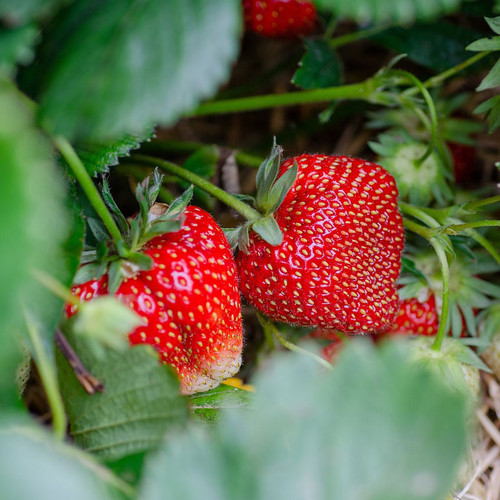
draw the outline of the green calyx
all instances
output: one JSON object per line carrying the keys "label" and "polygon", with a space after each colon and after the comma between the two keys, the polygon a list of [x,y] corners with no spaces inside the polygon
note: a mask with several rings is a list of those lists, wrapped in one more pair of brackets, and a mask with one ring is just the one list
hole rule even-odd
{"label": "green calyx", "polygon": [[479,370],[490,371],[477,355],[468,347],[458,339],[448,338],[443,339],[443,343],[440,350],[431,349],[433,341],[432,337],[416,337],[410,341],[410,357],[411,361],[434,373],[442,382],[452,390],[464,394],[473,408],[478,399],[480,384]]}
{"label": "green calyx", "polygon": [[193,190],[192,185],[169,206],[155,202],[161,187],[163,177],[156,168],[153,174],[137,185],[135,193],[139,206],[139,213],[132,218],[126,219],[112,197],[108,181],[104,179],[101,187],[104,200],[122,234],[123,238],[116,244],[110,239],[107,232],[97,219],[89,220],[89,227],[97,244],[94,249],[87,249],[82,253],[81,266],[75,278],[75,284],[81,283],[94,279],[100,278],[104,273],[108,272],[108,289],[111,294],[115,292],[124,278],[132,275],[139,271],[150,270],[153,265],[152,258],[139,251],[151,239],[161,234],[178,231],[182,226],[184,219],[183,213],[192,198]]}
{"label": "green calyx", "polygon": [[250,230],[254,231],[264,240],[271,245],[276,246],[281,244],[283,240],[283,234],[278,224],[272,215],[279,207],[297,178],[298,167],[296,163],[278,178],[283,149],[274,142],[270,155],[261,163],[256,176],[256,197],[251,199],[256,210],[261,213],[262,217],[250,220],[239,227],[225,230],[225,234],[233,248],[237,247],[245,253],[248,248]]}
{"label": "green calyx", "polygon": [[426,155],[427,147],[425,143],[413,139],[402,130],[395,133],[381,134],[378,138],[378,142],[370,142],[370,148],[379,155],[378,163],[388,170],[395,178],[401,199],[420,206],[428,206],[434,198],[441,205],[445,204],[447,200],[453,199],[453,193],[449,182],[452,178],[451,169],[451,160],[446,155],[443,150],[439,152],[436,148]]}

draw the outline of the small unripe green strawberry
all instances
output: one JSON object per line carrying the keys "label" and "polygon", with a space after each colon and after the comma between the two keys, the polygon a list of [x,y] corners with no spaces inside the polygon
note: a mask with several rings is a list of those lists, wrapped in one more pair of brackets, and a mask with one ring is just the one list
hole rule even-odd
{"label": "small unripe green strawberry", "polygon": [[444,338],[442,345],[440,350],[431,349],[435,339],[427,336],[419,336],[412,339],[410,343],[411,359],[419,365],[429,369],[438,376],[440,380],[453,390],[464,394],[472,406],[478,401],[480,389],[480,378],[478,366],[482,365],[481,361],[477,357],[469,348],[458,340],[453,338]]}

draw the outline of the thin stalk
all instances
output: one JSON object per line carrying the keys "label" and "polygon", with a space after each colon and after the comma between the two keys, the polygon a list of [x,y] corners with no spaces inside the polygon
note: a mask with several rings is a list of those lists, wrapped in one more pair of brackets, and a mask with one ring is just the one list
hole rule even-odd
{"label": "thin stalk", "polygon": [[80,159],[71,145],[65,138],[60,136],[53,138],[53,141],[71,169],[75,177],[84,191],[89,201],[101,219],[118,248],[123,240],[122,235],[117,225],[109,211],[99,192]]}
{"label": "thin stalk", "polygon": [[269,320],[259,313],[257,313],[258,319],[264,330],[268,329],[281,344],[286,348],[290,350],[309,357],[313,359],[318,363],[324,367],[331,369],[332,365],[327,361],[316,354],[300,347],[284,338],[281,334],[278,328]]}
{"label": "thin stalk", "polygon": [[432,230],[413,221],[408,219],[404,219],[403,222],[403,226],[414,233],[419,235],[424,238],[428,240],[432,237]]}
{"label": "thin stalk", "polygon": [[[474,64],[491,53],[490,51],[487,51],[479,53],[449,69],[441,73],[430,78],[423,83],[426,88],[432,88],[437,86],[447,79],[455,75],[461,71]],[[419,90],[415,89],[415,93]]]}
{"label": "thin stalk", "polygon": [[434,228],[440,227],[439,221],[437,221],[430,215],[420,208],[401,201],[399,201],[398,205],[404,215],[409,215],[415,218],[428,225],[429,227]]}
{"label": "thin stalk", "polygon": [[489,252],[496,262],[500,265],[500,254],[491,242],[476,231],[470,228],[469,233],[470,237],[483,247],[485,250]]}
{"label": "thin stalk", "polygon": [[[427,148],[422,157],[417,160],[421,165],[432,153],[437,143],[437,137],[438,121],[436,109],[432,97],[421,81],[411,73],[401,70],[392,70],[391,74],[399,75],[406,79],[413,84],[414,88],[418,89],[422,95],[428,107],[430,118],[430,131],[431,137]],[[429,126],[428,120],[423,120],[425,126]]]}
{"label": "thin stalk", "polygon": [[437,228],[432,231],[435,233],[442,233],[451,235],[455,235],[470,229],[484,227],[500,227],[500,220],[483,220],[481,221],[475,221],[466,223],[449,225],[442,228]]}
{"label": "thin stalk", "polygon": [[53,365],[50,361],[45,351],[38,328],[25,311],[25,319],[28,332],[33,348],[37,366],[52,414],[53,430],[54,436],[59,440],[63,441],[66,435],[67,423],[67,419],[64,408],[64,405],[60,391],[57,375]]}
{"label": "thin stalk", "polygon": [[433,247],[439,260],[441,268],[443,289],[442,298],[442,307],[438,331],[434,342],[431,349],[438,351],[440,350],[445,336],[448,324],[449,308],[450,278],[449,265],[445,251],[439,242],[433,238],[430,238],[430,243]]}
{"label": "thin stalk", "polygon": [[371,37],[385,30],[390,26],[387,25],[379,25],[374,27],[358,31],[344,35],[333,38],[329,42],[330,47],[335,48],[351,43]]}
{"label": "thin stalk", "polygon": [[[249,206],[235,197],[229,194],[209,181],[183,168],[168,161],[144,155],[133,155],[130,160],[135,163],[142,163],[148,165],[156,166],[165,171],[189,182],[200,188],[235,210],[249,221],[256,220],[262,218],[262,214]],[[124,159],[125,162],[129,160]]]}
{"label": "thin stalk", "polygon": [[236,113],[259,110],[278,107],[291,106],[312,103],[329,102],[340,99],[353,99],[366,100],[373,103],[378,103],[382,104],[387,103],[387,96],[380,90],[381,78],[375,77],[358,83],[340,86],[278,94],[270,94],[225,100],[208,102],[199,106],[190,116],[198,116],[216,114]]}
{"label": "thin stalk", "polygon": [[460,207],[463,209],[469,211],[474,212],[483,207],[496,203],[500,203],[500,194],[495,196],[489,197],[484,199],[467,202]]}

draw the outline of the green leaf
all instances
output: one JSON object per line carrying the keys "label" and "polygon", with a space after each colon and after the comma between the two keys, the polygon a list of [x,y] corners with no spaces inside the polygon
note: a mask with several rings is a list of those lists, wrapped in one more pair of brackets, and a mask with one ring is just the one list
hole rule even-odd
{"label": "green leaf", "polygon": [[[68,445],[53,441],[45,432],[32,426],[24,426],[4,423],[0,428],[0,482],[2,486],[2,498],[21,500],[65,498],[75,500],[86,500],[90,499],[109,500],[117,498],[117,486],[122,483],[111,472],[89,456]],[[134,492],[126,485],[127,499]]]}
{"label": "green leaf", "polygon": [[299,68],[295,73],[292,79],[292,83],[304,89],[310,89],[321,88],[340,85],[343,80],[343,76],[342,63],[336,52],[325,40],[319,39],[305,39],[306,52],[299,63]]}
{"label": "green leaf", "polygon": [[219,420],[224,410],[240,408],[250,410],[253,408],[253,402],[255,395],[247,390],[242,389],[223,384],[207,392],[195,394],[190,397],[190,407],[195,416],[206,422],[213,423]]}
{"label": "green leaf", "polygon": [[395,24],[399,23],[403,24],[412,22],[416,20],[431,20],[441,15],[448,14],[456,10],[460,4],[460,0],[378,0],[375,2],[372,0],[359,0],[355,1],[335,0],[317,0],[315,2],[319,9],[332,11],[337,17],[353,19],[361,23],[371,22],[374,24],[391,23]]}
{"label": "green leaf", "polygon": [[283,239],[283,235],[280,228],[278,224],[271,214],[258,220],[252,223],[251,228],[265,240],[265,241],[274,246],[282,244]]}
{"label": "green leaf", "polygon": [[77,153],[84,164],[88,173],[93,176],[99,173],[105,173],[109,172],[109,167],[118,165],[120,157],[129,156],[131,151],[140,147],[141,143],[151,138],[153,134],[151,129],[146,132],[141,134],[126,134],[118,140],[105,144],[94,143],[82,144],[77,144],[76,149]]}
{"label": "green leaf", "polygon": [[136,346],[123,353],[106,351],[104,358],[97,358],[81,341],[73,337],[68,337],[84,365],[104,386],[104,393],[87,394],[79,383],[66,360],[58,354],[60,384],[65,401],[70,422],[70,431],[78,446],[107,460],[115,460],[130,454],[153,449],[158,446],[167,430],[175,428],[186,420],[188,413],[186,399],[180,396],[178,380],[172,369],[159,363],[158,354],[149,346]]}
{"label": "green leaf", "polygon": [[498,35],[500,35],[500,15],[499,17],[491,18],[486,17],[485,19],[492,31]]}
{"label": "green leaf", "polygon": [[476,90],[481,91],[496,87],[496,86],[500,85],[500,60],[498,60],[493,67],[482,81]]}
{"label": "green leaf", "polygon": [[16,64],[27,64],[33,59],[34,53],[33,48],[38,36],[38,28],[33,24],[29,24],[16,28],[8,29],[0,25],[0,71],[8,75],[14,75]]}
{"label": "green leaf", "polygon": [[464,47],[481,35],[476,31],[445,21],[440,20],[433,23],[421,23],[406,27],[393,27],[374,36],[373,40],[394,51],[401,54],[406,54],[409,59],[436,72],[441,72],[464,61],[470,57]]}
{"label": "green leaf", "polygon": [[493,51],[500,50],[500,37],[495,37],[491,38],[483,38],[475,41],[470,44],[466,47],[466,50],[475,51]]}
{"label": "green leaf", "polygon": [[68,261],[63,256],[62,245],[68,233],[69,224],[65,207],[66,202],[64,186],[48,146],[35,127],[33,117],[20,98],[12,84],[0,79],[0,162],[2,173],[0,185],[0,225],[2,233],[0,240],[0,274],[2,281],[0,288],[0,395],[0,401],[7,407],[12,400],[17,401],[15,385],[15,368],[20,355],[17,343],[24,324],[21,302],[36,314],[46,330],[48,344],[53,333],[53,329],[62,309],[62,301],[54,296],[34,280],[30,269],[42,270],[65,282],[69,277]]}
{"label": "green leaf", "polygon": [[41,103],[40,119],[52,131],[63,134],[70,140],[77,138],[87,141],[98,142],[115,139],[127,133],[141,134],[154,123],[171,125],[183,114],[193,109],[201,100],[212,96],[219,86],[228,78],[232,63],[237,56],[241,26],[240,3],[233,0],[171,0],[167,3],[163,0],[77,0],[68,10],[65,17],[58,20],[57,28],[44,34],[46,43],[39,56],[42,73],[31,76]]}
{"label": "green leaf", "polygon": [[[287,499],[324,498],[348,500],[442,500],[451,486],[457,466],[465,449],[465,408],[463,396],[452,393],[430,373],[410,364],[399,345],[393,342],[383,344],[381,351],[361,339],[350,343],[331,372],[326,373],[307,357],[291,354],[275,360],[256,381],[257,390],[254,411],[229,410],[211,433],[196,428],[169,438],[158,452],[147,459],[139,497],[144,500],[164,499],[166,490],[171,500],[192,500],[202,498],[237,498],[241,500],[266,500],[278,497]],[[193,480],[185,480],[186,469]]]}

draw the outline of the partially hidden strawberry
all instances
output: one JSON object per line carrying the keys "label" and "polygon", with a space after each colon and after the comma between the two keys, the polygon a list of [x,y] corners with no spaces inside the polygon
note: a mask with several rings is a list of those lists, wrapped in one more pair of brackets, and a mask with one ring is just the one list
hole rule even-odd
{"label": "partially hidden strawberry", "polygon": [[455,180],[458,184],[464,185],[473,180],[476,172],[476,150],[472,145],[453,142],[448,142],[447,145],[451,153],[453,164],[453,169]]}
{"label": "partially hidden strawberry", "polygon": [[316,11],[314,6],[310,1],[304,0],[243,0],[244,18],[247,29],[263,35],[267,37],[278,38],[296,37],[309,34],[314,30],[316,22]]}
{"label": "partially hidden strawberry", "polygon": [[[235,261],[230,247],[222,231],[210,214],[193,205],[183,209],[181,229],[156,235],[140,248],[140,253],[153,263],[148,269],[141,269],[124,259],[121,266],[122,280],[112,294],[136,312],[144,322],[129,333],[129,340],[132,345],[141,344],[151,344],[158,352],[162,361],[172,366],[179,376],[181,394],[188,394],[208,390],[236,373],[241,363],[241,354],[243,341],[240,299]],[[71,291],[82,301],[88,301],[100,296],[110,294],[109,283],[114,280],[108,271],[101,276],[75,285]],[[77,306],[67,306],[67,315],[71,316],[77,312]],[[166,208],[157,203],[152,209],[165,212]],[[147,221],[154,224],[155,215]]]}
{"label": "partially hidden strawberry", "polygon": [[[395,285],[399,275],[404,238],[402,220],[397,203],[398,192],[393,177],[379,165],[351,157],[315,154],[298,156],[285,161],[268,180],[258,174],[256,206],[279,226],[282,236],[273,246],[253,231],[237,256],[242,293],[257,309],[273,320],[304,326],[317,326],[352,334],[383,331],[391,327],[398,308],[398,296]],[[259,184],[266,186],[271,193],[286,178],[291,186],[271,211],[272,204],[264,194],[259,194]],[[268,174],[273,170],[267,165]],[[294,170],[296,175],[288,176]]]}
{"label": "partially hidden strawberry", "polygon": [[321,328],[317,328],[311,332],[307,337],[314,339],[319,339],[322,341],[327,341],[328,343],[322,346],[320,350],[320,355],[327,361],[333,364],[339,355],[341,350],[343,347],[345,342],[343,338],[331,330]]}
{"label": "partially hidden strawberry", "polygon": [[[439,327],[442,305],[442,275],[438,259],[434,252],[423,251],[411,258],[418,274],[404,273],[400,279],[402,285],[399,290],[401,300],[398,313],[391,330],[387,333],[393,335],[418,335],[431,336],[436,335]],[[492,283],[485,281],[477,276],[482,273],[495,270],[497,265],[480,252],[475,255],[475,260],[462,254],[457,253],[450,266],[449,300],[450,318],[448,334],[456,337],[477,336],[477,314],[491,304],[492,300],[500,296],[500,288]]]}

